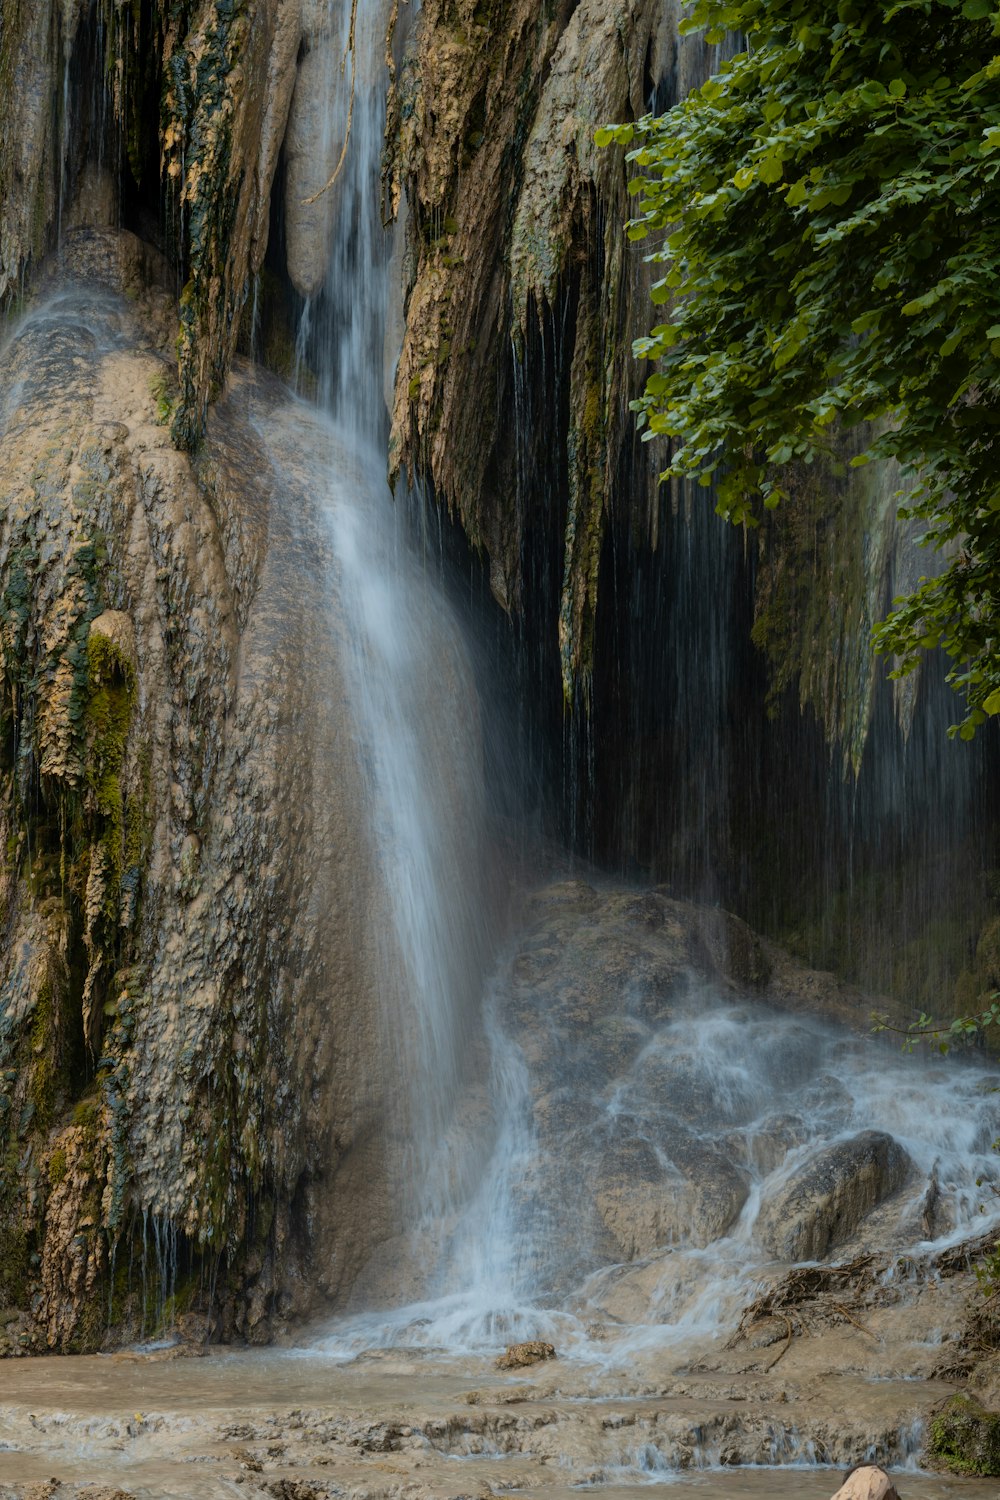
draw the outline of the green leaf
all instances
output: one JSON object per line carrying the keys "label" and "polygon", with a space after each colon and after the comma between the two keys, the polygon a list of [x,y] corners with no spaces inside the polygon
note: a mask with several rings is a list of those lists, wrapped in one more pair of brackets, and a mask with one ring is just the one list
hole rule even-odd
{"label": "green leaf", "polygon": [[594,137],[595,144],[600,148],[604,148],[611,144],[615,138],[615,132],[613,128],[602,127],[595,130]]}
{"label": "green leaf", "polygon": [[979,714],[1000,714],[1000,407],[1000,136],[1000,0],[796,0],[790,4],[695,0],[689,28],[741,30],[749,43],[711,82],[662,116],[637,121],[628,151],[631,168],[642,178],[628,235],[648,239],[647,258],[665,272],[652,294],[658,305],[670,296],[682,332],[672,346],[657,330],[636,348],[666,380],[639,404],[647,429],[672,436],[671,474],[692,477],[714,473],[720,512],[739,524],[775,504],[770,478],[784,460],[816,464],[820,504],[844,524],[842,475],[870,463],[874,485],[897,489],[897,511],[939,557],[935,577],[918,579],[875,632],[875,648],[892,657],[891,674],[904,678],[931,649],[950,657],[949,683],[969,700],[950,733],[959,740],[976,729]]}

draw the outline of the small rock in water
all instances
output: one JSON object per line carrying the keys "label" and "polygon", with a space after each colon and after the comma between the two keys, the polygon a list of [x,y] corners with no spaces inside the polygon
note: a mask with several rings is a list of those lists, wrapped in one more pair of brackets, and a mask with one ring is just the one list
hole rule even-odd
{"label": "small rock in water", "polygon": [[526,1367],[557,1356],[553,1345],[543,1341],[534,1340],[519,1343],[508,1346],[506,1352],[495,1361],[497,1369],[517,1369]]}
{"label": "small rock in water", "polygon": [[132,1492],[122,1490],[114,1486],[94,1485],[78,1491],[78,1500],[137,1500]]}
{"label": "small rock in water", "polygon": [[850,1472],[841,1488],[833,1495],[833,1500],[901,1500],[888,1474],[880,1467],[873,1465],[861,1465]]}

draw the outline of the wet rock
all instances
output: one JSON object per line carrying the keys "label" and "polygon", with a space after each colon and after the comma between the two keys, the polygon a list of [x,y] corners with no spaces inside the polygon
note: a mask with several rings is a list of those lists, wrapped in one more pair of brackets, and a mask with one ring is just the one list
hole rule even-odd
{"label": "wet rock", "polygon": [[288,273],[297,290],[305,297],[313,296],[323,283],[329,256],[337,198],[333,191],[324,192],[313,204],[305,201],[320,191],[330,175],[340,146],[331,141],[327,127],[329,94],[342,83],[339,67],[340,46],[330,34],[320,34],[299,64],[285,139],[286,173],[285,203]]}
{"label": "wet rock", "polygon": [[931,1421],[928,1445],[928,1454],[943,1467],[959,1475],[1000,1476],[1000,1412],[988,1410],[970,1394],[955,1394]]}
{"label": "wet rock", "polygon": [[1000,1410],[1000,1353],[994,1351],[977,1360],[970,1372],[968,1383],[970,1393],[987,1409]]}
{"label": "wet rock", "polygon": [[[0,1211],[0,1294],[24,1307],[37,1297],[33,1326],[54,1348],[97,1348],[108,1308],[107,1247],[137,1215],[165,1237],[242,1246],[252,1200],[261,1256],[279,1255],[281,1274],[256,1265],[246,1308],[219,1316],[218,1332],[264,1338],[279,1297],[287,1314],[348,1283],[388,1227],[381,1120],[385,1118],[372,915],[379,905],[343,680],[332,635],[316,628],[328,600],[323,524],[315,506],[329,459],[329,431],[274,386],[239,373],[196,464],[170,446],[168,373],[145,304],[113,290],[142,268],[134,237],[75,230],[60,266],[81,273],[71,282],[46,282],[45,300],[14,328],[0,372],[0,652],[4,684],[0,720],[17,735],[24,772],[0,766],[0,840],[9,854],[0,871],[0,1092],[20,1132],[17,1178]],[[319,1274],[299,1275],[303,1247],[290,1208],[304,1194],[296,1224],[312,1223],[331,1255]],[[342,1209],[371,1196],[371,1233]],[[20,1251],[26,1230],[41,1250],[37,1270]],[[71,1052],[85,1013],[87,1061]],[[330,1024],[340,993],[350,1024]]]}
{"label": "wet rock", "polygon": [[644,1256],[665,1245],[687,1243],[703,1247],[721,1236],[737,1217],[749,1191],[745,1177],[724,1157],[709,1147],[679,1133],[668,1137],[658,1150],[649,1140],[630,1138],[607,1150],[598,1174],[595,1201],[602,1220],[615,1237],[624,1260]]}
{"label": "wet rock", "polygon": [[750,988],[759,988],[765,986],[771,975],[771,963],[760,939],[745,922],[730,913],[717,909],[703,912],[701,924],[702,935],[714,964],[738,984]]}
{"label": "wet rock", "polygon": [[95,1126],[70,1126],[60,1132],[48,1160],[49,1193],[45,1211],[41,1277],[46,1309],[46,1339],[50,1348],[66,1348],[74,1338],[91,1347],[99,1341],[104,1312],[100,1306],[102,1279],[106,1269],[106,1242],[99,1228],[102,1159],[95,1160],[95,1150],[100,1154],[100,1129]]}
{"label": "wet rock", "polygon": [[834,1496],[832,1500],[899,1500],[899,1496],[888,1474],[878,1466],[862,1465],[852,1471],[846,1478],[844,1483]]}
{"label": "wet rock", "polygon": [[262,1486],[265,1493],[275,1500],[329,1500],[329,1497],[341,1494],[341,1487],[293,1478],[281,1478],[265,1482]]}
{"label": "wet rock", "polygon": [[846,1240],[866,1215],[902,1185],[912,1165],[906,1151],[890,1136],[881,1132],[867,1131],[827,1148],[806,1162],[762,1207],[757,1223],[756,1237],[777,1259],[796,1261],[821,1259],[831,1248]]}
{"label": "wet rock", "polygon": [[507,1370],[525,1368],[543,1361],[556,1358],[556,1350],[552,1344],[544,1341],[533,1340],[522,1342],[509,1346],[503,1355],[499,1356],[495,1362],[496,1368]]}
{"label": "wet rock", "polygon": [[4,58],[17,58],[17,67],[11,71],[15,87],[5,84],[3,106],[0,110],[0,186],[5,204],[0,227],[0,300],[4,300],[17,283],[25,263],[45,249],[45,232],[55,213],[58,193],[58,150],[50,101],[54,94],[56,59],[54,37],[68,50],[72,45],[78,17],[77,5],[62,6],[55,0],[42,1],[5,14]]}
{"label": "wet rock", "polygon": [[89,641],[99,637],[109,643],[117,657],[128,665],[134,673],[138,673],[138,661],[134,625],[129,615],[123,611],[106,609],[90,622],[89,633]]}
{"label": "wet rock", "polygon": [[752,1130],[734,1131],[721,1139],[720,1146],[730,1159],[753,1169],[762,1176],[766,1176],[779,1167],[791,1149],[805,1141],[809,1134],[805,1121],[800,1115],[788,1113],[757,1122]]}
{"label": "wet rock", "polygon": [[[643,110],[642,81],[650,69],[677,69],[679,50],[705,51],[700,41],[677,45],[672,9],[654,0],[632,0],[622,13],[600,0],[554,9],[533,0],[513,0],[501,29],[486,25],[475,0],[432,0],[421,7],[413,66],[402,75],[393,111],[401,121],[391,195],[397,203],[405,193],[412,217],[411,242],[416,246],[406,298],[407,324],[397,371],[391,449],[394,465],[420,467],[461,515],[465,528],[490,553],[492,590],[507,608],[516,607],[522,584],[518,483],[495,416],[513,397],[509,370],[497,355],[512,338],[519,349],[530,306],[541,310],[562,280],[574,244],[605,245],[608,270],[604,288],[585,296],[566,329],[567,368],[573,359],[573,430],[580,435],[587,392],[611,415],[627,410],[628,365],[615,354],[610,370],[595,366],[588,332],[611,317],[621,327],[621,301],[631,301],[641,284],[624,273],[625,256],[605,227],[625,210],[624,181],[593,143],[594,127],[604,119],[631,118]],[[584,634],[580,627],[593,603],[573,587],[564,596],[564,651],[578,657]],[[568,538],[588,536],[581,551],[593,555],[603,523],[591,510]],[[591,451],[598,490],[602,490],[606,459],[600,440]],[[607,453],[618,451],[620,416],[612,415]],[[483,409],[474,419],[465,392],[480,391]],[[519,172],[513,180],[505,166],[514,140]]]}
{"label": "wet rock", "polygon": [[302,0],[276,0],[274,35],[268,61],[267,96],[261,131],[260,150],[256,166],[258,211],[252,247],[251,266],[254,272],[259,272],[266,252],[269,228],[269,198],[280,149],[285,135],[296,78],[296,64],[303,31]]}

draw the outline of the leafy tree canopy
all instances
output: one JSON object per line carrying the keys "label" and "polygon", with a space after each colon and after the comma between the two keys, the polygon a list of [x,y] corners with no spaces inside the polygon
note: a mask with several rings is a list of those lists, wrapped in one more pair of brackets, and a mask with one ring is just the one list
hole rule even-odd
{"label": "leafy tree canopy", "polygon": [[987,0],[697,0],[685,28],[705,30],[709,41],[741,33],[747,49],[665,116],[597,131],[597,142],[629,145],[637,213],[626,229],[631,239],[653,238],[652,260],[664,268],[652,291],[666,318],[634,346],[655,368],[636,407],[645,437],[664,433],[673,440],[668,475],[693,477],[716,490],[718,511],[734,522],[751,522],[786,498],[786,466],[834,453],[837,427],[874,423],[858,463],[895,457],[908,479],[902,514],[922,518],[922,540],[943,551],[943,569],[900,600],[876,634],[877,649],[895,655],[897,675],[913,669],[925,649],[940,645],[953,660],[949,678],[966,697],[963,738],[1000,708],[1000,10]]}

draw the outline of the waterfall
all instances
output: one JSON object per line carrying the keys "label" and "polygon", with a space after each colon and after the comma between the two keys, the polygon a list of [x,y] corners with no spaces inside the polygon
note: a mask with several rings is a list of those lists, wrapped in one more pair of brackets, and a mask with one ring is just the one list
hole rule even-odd
{"label": "waterfall", "polygon": [[[671,1011],[650,1019],[641,981],[621,980],[609,1020],[635,1043],[610,1067],[601,1058],[605,1034],[575,1023],[546,1072],[539,1037],[563,1035],[554,1013],[558,986],[536,992],[529,1013],[515,1010],[517,954],[498,962],[480,712],[475,683],[458,626],[413,537],[414,497],[389,498],[385,477],[384,358],[392,245],[381,219],[378,185],[384,111],[383,11],[376,0],[360,0],[351,37],[346,6],[314,31],[315,64],[303,74],[325,108],[313,153],[289,173],[294,192],[320,196],[290,213],[289,269],[303,297],[297,351],[300,376],[310,373],[332,424],[329,472],[322,504],[331,545],[330,574],[385,906],[378,911],[389,1180],[394,1235],[373,1257],[354,1292],[353,1307],[319,1342],[324,1352],[343,1356],[386,1343],[477,1349],[520,1337],[546,1337],[606,1362],[639,1347],[712,1335],[733,1319],[768,1265],[782,1258],[771,1222],[784,1193],[837,1156],[877,1145],[897,1194],[886,1220],[896,1244],[942,1245],[969,1233],[996,1176],[988,1145],[1000,1124],[983,1069],[909,1063],[833,1027],[748,1006],[693,972]],[[726,534],[702,513],[679,517],[671,531],[682,588],[654,602],[669,624],[662,637],[697,636],[701,675],[672,664],[671,721],[702,726],[679,757],[668,818],[677,832],[676,872],[687,888],[712,897],[739,872],[719,876],[719,850],[739,796],[724,764],[737,675],[732,638],[745,586]],[[703,579],[706,568],[732,605],[720,613]],[[658,1208],[646,1208],[641,1195],[662,1181],[670,1189]],[[595,1343],[594,1320],[614,1323],[616,1338]],[[922,1211],[931,1182],[939,1207],[935,1223]],[[630,836],[640,845],[644,811],[636,804]],[[628,1239],[645,1213],[652,1224],[645,1241]],[[320,278],[306,251],[319,245],[325,268]]]}
{"label": "waterfall", "polygon": [[[424,1277],[424,1295],[396,1309],[343,1318],[313,1346],[323,1354],[349,1358],[376,1345],[476,1352],[519,1339],[548,1338],[565,1353],[608,1367],[627,1365],[638,1352],[687,1348],[731,1331],[748,1301],[786,1264],[825,1258],[787,1230],[812,1183],[870,1143],[896,1166],[889,1197],[829,1258],[833,1261],[885,1248],[887,1279],[997,1223],[1000,1173],[990,1145],[1000,1129],[1000,1112],[989,1067],[898,1055],[835,1026],[734,1002],[715,987],[694,981],[668,1021],[650,1028],[632,1061],[608,1080],[593,1078],[594,1037],[581,1040],[577,1059],[563,1059],[555,1105],[542,1070],[528,1061],[523,1043],[498,1021],[504,999],[494,994],[492,1010],[493,1100],[502,1124],[479,1190],[458,1220],[444,1254]],[[619,1236],[617,1254],[605,1230],[609,1222]],[[593,1212],[603,1193],[605,1223]]]}
{"label": "waterfall", "polygon": [[490,888],[481,726],[477,690],[455,619],[440,590],[436,566],[422,557],[413,531],[420,504],[408,494],[393,501],[386,479],[387,416],[383,391],[383,362],[392,235],[382,225],[379,176],[387,83],[383,48],[389,8],[377,0],[360,0],[352,19],[351,7],[332,5],[317,38],[319,94],[326,108],[311,171],[334,182],[308,210],[328,256],[322,285],[303,301],[298,348],[315,375],[317,398],[331,416],[331,453],[326,491],[318,497],[331,543],[330,592],[334,596],[359,754],[364,770],[370,831],[385,897],[384,909],[370,913],[379,930],[386,1133],[394,1223],[400,1231],[433,1236],[468,1196],[475,1169],[474,1135],[456,1120],[464,1089],[474,1083],[478,1056],[479,1002],[491,941]]}

